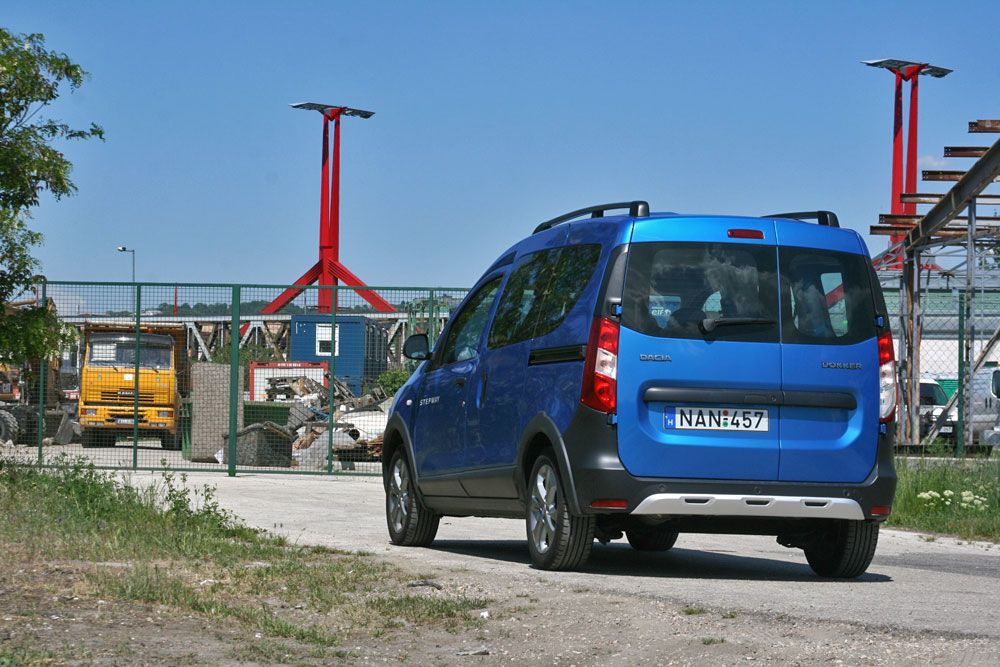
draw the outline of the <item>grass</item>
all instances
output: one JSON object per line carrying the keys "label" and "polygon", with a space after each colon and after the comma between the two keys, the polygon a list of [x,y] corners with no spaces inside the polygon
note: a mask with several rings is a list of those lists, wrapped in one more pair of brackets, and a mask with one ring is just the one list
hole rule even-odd
{"label": "grass", "polygon": [[711,645],[715,645],[725,643],[725,639],[716,637],[703,637],[701,640],[702,644],[707,646]]}
{"label": "grass", "polygon": [[684,615],[700,615],[706,613],[706,609],[696,606],[686,606],[681,610]]}
{"label": "grass", "polygon": [[898,485],[892,513],[887,525],[920,531],[948,534],[964,538],[1000,542],[1000,461],[992,460],[952,464],[932,463],[928,464],[897,462]]}
{"label": "grass", "polygon": [[[297,650],[303,655],[321,655],[350,636],[382,636],[399,626],[438,626],[450,631],[478,626],[479,618],[472,611],[490,605],[490,600],[449,594],[447,590],[407,588],[412,576],[368,554],[340,552],[324,548],[290,545],[285,539],[251,528],[219,507],[212,489],[188,490],[185,478],[166,473],[160,485],[142,489],[80,461],[68,461],[58,468],[46,469],[0,461],[0,555],[6,567],[71,562],[80,568],[79,584],[82,595],[135,602],[229,621],[260,634],[262,643],[246,653],[266,661]],[[32,661],[0,652],[0,667]]]}

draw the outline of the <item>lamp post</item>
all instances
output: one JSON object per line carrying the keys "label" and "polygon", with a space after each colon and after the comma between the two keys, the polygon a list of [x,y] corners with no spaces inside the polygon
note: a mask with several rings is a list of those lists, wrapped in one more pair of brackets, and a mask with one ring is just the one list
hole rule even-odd
{"label": "lamp post", "polygon": [[132,262],[131,267],[131,281],[135,284],[135,249],[130,249],[125,246],[118,246],[117,249],[118,252],[123,252],[131,253],[132,257],[131,258]]}

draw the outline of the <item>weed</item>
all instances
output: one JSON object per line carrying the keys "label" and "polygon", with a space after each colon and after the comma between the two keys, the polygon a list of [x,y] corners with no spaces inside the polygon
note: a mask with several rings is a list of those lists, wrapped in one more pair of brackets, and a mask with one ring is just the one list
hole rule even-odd
{"label": "weed", "polygon": [[726,611],[721,614],[721,618],[728,619],[734,619],[737,617],[737,613],[734,611]]}
{"label": "weed", "polygon": [[943,463],[915,464],[900,461],[897,465],[898,484],[893,510],[887,524],[922,531],[951,534],[967,539],[986,539],[1000,542],[1000,461],[947,464]]}
{"label": "weed", "polygon": [[681,610],[684,615],[700,615],[706,613],[706,609],[696,606],[686,606]]}
{"label": "weed", "polygon": [[725,642],[725,638],[711,637],[702,637],[701,640],[702,644],[707,646],[721,644]]}

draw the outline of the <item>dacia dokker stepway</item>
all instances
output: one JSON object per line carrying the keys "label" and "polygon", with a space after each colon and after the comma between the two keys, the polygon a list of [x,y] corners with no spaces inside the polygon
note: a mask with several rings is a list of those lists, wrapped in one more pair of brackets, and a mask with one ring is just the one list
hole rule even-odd
{"label": "dacia dokker stepway", "polygon": [[430,545],[443,515],[524,518],[532,563],[543,569],[574,569],[588,558],[593,542],[626,538],[635,550],[669,550],[681,532],[775,535],[783,546],[803,549],[810,567],[822,577],[855,577],[866,571],[875,551],[880,523],[889,515],[897,481],[892,458],[896,393],[893,350],[885,304],[863,240],[826,211],[742,217],[650,213],[646,201],[588,207],[543,223],[490,266],[451,317],[432,351],[424,334],[408,337],[403,352],[422,362],[395,398],[384,439],[383,464],[387,522],[391,541],[403,545]]}

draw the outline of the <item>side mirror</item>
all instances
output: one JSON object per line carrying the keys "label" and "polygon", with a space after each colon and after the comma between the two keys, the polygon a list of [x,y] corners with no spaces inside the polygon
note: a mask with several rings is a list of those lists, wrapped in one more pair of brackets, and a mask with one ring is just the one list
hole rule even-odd
{"label": "side mirror", "polygon": [[424,360],[429,359],[431,355],[428,336],[425,334],[413,334],[406,339],[403,346],[403,355],[409,359],[418,360]]}
{"label": "side mirror", "polygon": [[992,376],[992,392],[995,397],[1000,397],[1000,371],[994,370]]}

